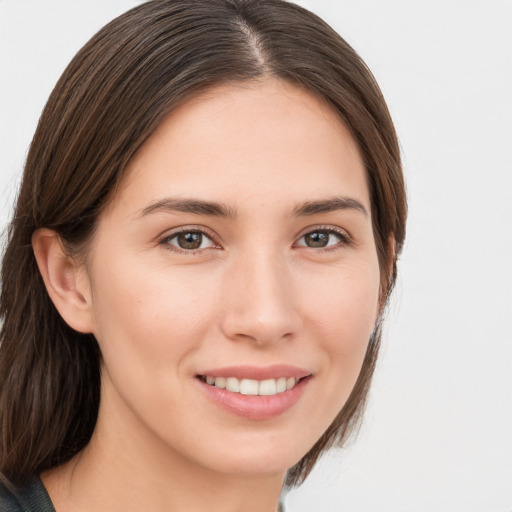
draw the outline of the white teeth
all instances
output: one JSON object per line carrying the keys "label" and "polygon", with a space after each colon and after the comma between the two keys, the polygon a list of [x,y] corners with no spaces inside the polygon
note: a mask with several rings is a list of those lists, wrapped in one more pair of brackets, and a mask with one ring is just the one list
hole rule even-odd
{"label": "white teeth", "polygon": [[259,395],[275,395],[277,392],[275,379],[270,379],[266,380],[260,381],[259,386]]}
{"label": "white teeth", "polygon": [[260,381],[252,379],[240,379],[233,377],[224,378],[220,377],[206,376],[206,383],[216,387],[226,389],[227,391],[249,395],[271,396],[292,389],[297,383],[299,379],[282,377],[277,379],[268,379]]}
{"label": "white teeth", "polygon": [[240,393],[246,395],[258,395],[259,384],[257,380],[247,379],[242,379],[240,383]]}
{"label": "white teeth", "polygon": [[287,390],[288,390],[294,387],[296,383],[296,379],[292,377],[289,377],[286,382],[286,386]]}
{"label": "white teeth", "polygon": [[[226,379],[222,377],[219,377],[215,378],[215,387],[221,388],[225,388],[226,386]],[[208,380],[208,377],[207,378]]]}
{"label": "white teeth", "polygon": [[233,377],[231,377],[226,379],[226,390],[233,392],[240,392],[240,383],[238,379]]}

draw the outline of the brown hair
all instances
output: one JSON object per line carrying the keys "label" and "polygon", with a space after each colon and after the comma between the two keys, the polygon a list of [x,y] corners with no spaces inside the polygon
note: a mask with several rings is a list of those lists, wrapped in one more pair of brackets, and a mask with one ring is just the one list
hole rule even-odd
{"label": "brown hair", "polygon": [[[190,97],[214,85],[271,77],[283,79],[313,92],[337,111],[356,139],[365,162],[370,193],[374,233],[381,271],[383,306],[396,278],[396,255],[400,252],[405,234],[406,200],[397,138],[385,102],[373,76],[352,48],[321,19],[297,5],[281,0],[153,0],[136,7],[105,26],[76,55],[56,85],[41,116],[28,156],[2,265],[0,364],[0,473],[15,483],[68,460],[87,444],[95,426],[100,396],[100,352],[94,336],[76,332],[63,321],[47,294],[32,251],[31,238],[35,230],[44,227],[57,231],[67,247],[80,247],[91,238],[99,214],[121,180],[127,163],[170,111]],[[332,425],[289,474],[288,485],[298,485],[308,475],[321,453],[331,445],[343,443],[360,419],[378,352],[380,337],[380,321],[369,343],[363,366],[352,394]],[[388,240],[395,240],[394,252]]]}

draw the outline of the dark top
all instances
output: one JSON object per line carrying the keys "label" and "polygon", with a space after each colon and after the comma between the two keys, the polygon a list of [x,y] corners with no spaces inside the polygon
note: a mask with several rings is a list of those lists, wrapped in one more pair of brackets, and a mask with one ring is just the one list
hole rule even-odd
{"label": "dark top", "polygon": [[35,477],[21,488],[9,489],[0,484],[0,512],[56,512],[46,490],[39,477]]}

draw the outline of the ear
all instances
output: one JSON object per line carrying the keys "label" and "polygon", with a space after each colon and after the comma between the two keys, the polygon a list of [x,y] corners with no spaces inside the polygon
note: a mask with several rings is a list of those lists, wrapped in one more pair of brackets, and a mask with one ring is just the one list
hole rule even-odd
{"label": "ear", "polygon": [[32,245],[38,267],[51,300],[66,323],[78,332],[89,333],[93,332],[93,313],[90,281],[85,268],[79,265],[66,251],[59,235],[54,231],[47,229],[39,229],[33,234]]}

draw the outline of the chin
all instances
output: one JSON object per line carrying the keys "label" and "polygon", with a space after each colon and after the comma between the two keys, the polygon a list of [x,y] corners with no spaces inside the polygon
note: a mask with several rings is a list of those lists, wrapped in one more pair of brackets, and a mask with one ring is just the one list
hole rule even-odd
{"label": "chin", "polygon": [[311,440],[293,438],[289,433],[270,436],[254,435],[252,441],[248,435],[242,440],[233,440],[229,443],[216,443],[214,451],[212,445],[205,447],[202,453],[202,465],[221,473],[243,476],[261,476],[283,474],[306,454],[312,446]]}

